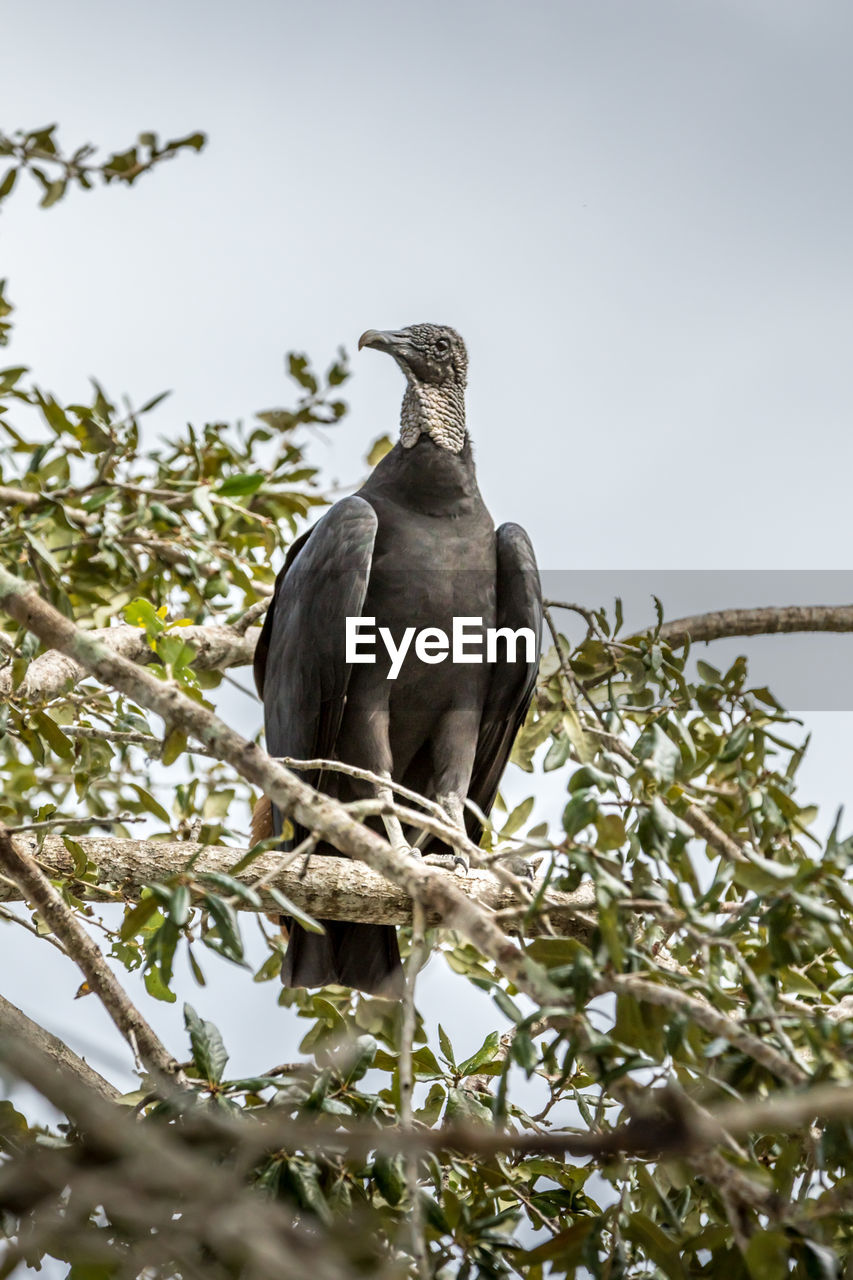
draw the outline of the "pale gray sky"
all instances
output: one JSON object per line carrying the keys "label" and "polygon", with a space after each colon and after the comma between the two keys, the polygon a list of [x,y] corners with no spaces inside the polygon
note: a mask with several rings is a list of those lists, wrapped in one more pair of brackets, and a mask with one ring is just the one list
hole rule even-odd
{"label": "pale gray sky", "polygon": [[[151,427],[234,418],[287,401],[281,354],[296,346],[323,363],[364,329],[431,320],[455,324],[471,349],[469,416],[484,494],[496,517],[525,523],[547,570],[845,569],[849,567],[853,292],[853,177],[848,159],[853,96],[853,10],[845,0],[560,0],[513,4],[482,0],[436,0],[427,6],[377,0],[245,0],[238,5],[166,0],[119,6],[105,0],[3,4],[3,128],[61,122],[65,142],[122,147],[147,128],[169,137],[203,128],[211,140],[202,156],[185,155],[131,189],[75,194],[48,214],[34,211],[34,194],[18,193],[2,217],[2,267],[18,310],[9,362],[26,362],[63,398],[84,396],[88,373],[138,400],[173,387]],[[35,963],[21,930],[0,930],[5,993],[80,1042],[101,1040],[106,1028],[93,1000],[67,1003],[77,981],[53,952]],[[368,352],[354,360],[350,418],[314,455],[329,474],[352,481],[371,438],[396,426],[402,381],[392,363]],[[222,966],[222,982],[189,996],[223,1028],[247,1069],[280,1058],[271,986],[248,989],[243,977]],[[848,792],[852,715],[820,713],[803,791],[828,810]],[[489,1008],[481,1020],[449,1009],[466,1036],[482,1035]],[[154,1014],[177,1046],[179,1012],[160,1006]],[[251,1042],[263,1022],[268,1053]]]}

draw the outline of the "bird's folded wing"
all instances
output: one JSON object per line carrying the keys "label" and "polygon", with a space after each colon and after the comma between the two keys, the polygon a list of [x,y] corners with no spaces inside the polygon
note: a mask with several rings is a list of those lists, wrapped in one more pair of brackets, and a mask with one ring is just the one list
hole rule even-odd
{"label": "bird's folded wing", "polygon": [[[515,661],[504,661],[504,649],[499,645],[499,660],[495,665],[482,716],[469,796],[487,814],[493,803],[516,736],[525,718],[533,696],[538,670],[543,616],[541,586],[533,548],[525,531],[518,524],[506,523],[497,529],[497,627],[514,630],[530,628],[536,637],[536,660],[528,663],[524,643],[518,643]],[[471,838],[478,842],[482,828],[470,814],[466,820]]]}
{"label": "bird's folded wing", "polygon": [[[272,755],[299,758],[329,758],[334,752],[352,666],[346,662],[346,618],[360,617],[368,585],[377,520],[371,504],[355,495],[337,502],[317,524],[292,547],[277,580],[275,594],[264,624],[255,665],[256,681],[264,700],[267,750]],[[276,834],[282,827],[272,806]],[[317,778],[305,777],[313,784]]]}

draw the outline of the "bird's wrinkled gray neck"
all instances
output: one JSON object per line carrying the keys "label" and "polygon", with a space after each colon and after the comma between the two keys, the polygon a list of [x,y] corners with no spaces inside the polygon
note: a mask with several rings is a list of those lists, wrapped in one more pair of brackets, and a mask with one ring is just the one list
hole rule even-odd
{"label": "bird's wrinkled gray neck", "polygon": [[460,387],[435,386],[418,383],[409,383],[402,403],[400,441],[404,448],[411,448],[416,444],[421,434],[428,435],[436,445],[453,453],[460,453],[466,441],[464,393]]}

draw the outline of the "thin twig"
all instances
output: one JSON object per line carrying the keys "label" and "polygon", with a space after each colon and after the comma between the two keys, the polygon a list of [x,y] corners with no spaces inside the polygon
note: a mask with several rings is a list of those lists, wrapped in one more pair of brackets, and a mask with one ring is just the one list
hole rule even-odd
{"label": "thin twig", "polygon": [[[417,1019],[415,998],[417,976],[428,958],[429,950],[425,937],[425,920],[423,908],[418,902],[413,905],[413,917],[410,954],[407,966],[405,990],[403,1000],[401,1038],[399,1056],[400,1104],[400,1124],[404,1131],[412,1132],[412,1108],[414,1079],[413,1050]],[[423,1228],[423,1216],[419,1193],[419,1164],[417,1150],[411,1149],[405,1155],[406,1180],[411,1214],[411,1244],[420,1280],[430,1280],[430,1268],[428,1250]]]}

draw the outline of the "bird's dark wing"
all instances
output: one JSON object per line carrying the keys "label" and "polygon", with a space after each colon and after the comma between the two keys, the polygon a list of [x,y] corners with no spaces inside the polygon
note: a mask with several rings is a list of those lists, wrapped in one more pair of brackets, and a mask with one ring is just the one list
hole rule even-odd
{"label": "bird's dark wing", "polygon": [[[255,679],[264,701],[267,751],[272,755],[299,758],[328,758],[333,755],[343,712],[351,668],[345,658],[345,618],[360,616],[368,584],[377,522],[373,507],[356,495],[337,502],[327,514],[292,546],[277,581],[274,599],[266,617],[255,660]],[[282,828],[274,809],[276,834]],[[306,780],[316,786],[316,776],[305,775]]]}
{"label": "bird's dark wing", "polygon": [[[497,626],[516,630],[523,627],[532,629],[536,638],[536,661],[527,663],[525,647],[519,643],[516,662],[499,661],[495,664],[482,717],[469,796],[486,815],[491,809],[515,739],[527,713],[535,689],[543,616],[541,586],[533,549],[526,532],[519,525],[507,523],[497,529],[497,585],[496,610]],[[471,838],[478,842],[482,831],[472,814],[466,820]],[[498,653],[503,658],[503,642],[499,642]]]}
{"label": "bird's dark wing", "polygon": [[312,533],[313,527],[300,535],[289,547],[284,564],[276,579],[273,596],[266,614],[260,636],[257,643],[253,659],[253,673],[258,694],[263,700],[267,659],[271,642],[279,591],[283,584],[287,573],[292,563]]}

